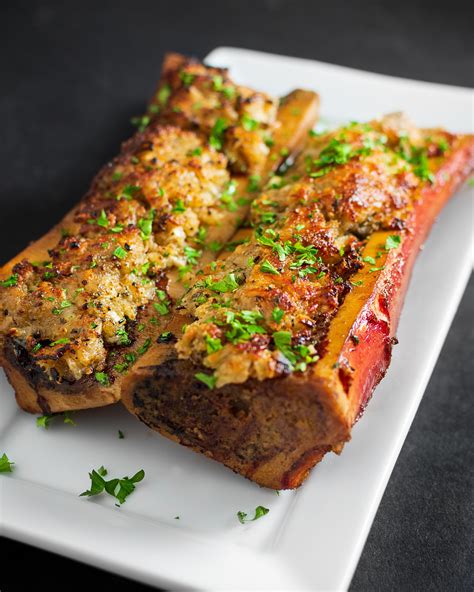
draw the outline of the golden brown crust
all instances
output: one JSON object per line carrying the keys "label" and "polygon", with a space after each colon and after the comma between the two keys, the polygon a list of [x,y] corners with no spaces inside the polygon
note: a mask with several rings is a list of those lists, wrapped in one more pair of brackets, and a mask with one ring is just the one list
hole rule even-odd
{"label": "golden brown crust", "polygon": [[[388,367],[401,305],[416,255],[440,209],[472,170],[474,162],[474,138],[470,136],[450,137],[449,150],[443,155],[434,156],[436,149],[429,147],[435,159],[429,179],[427,170],[417,171],[428,178],[413,195],[404,214],[401,244],[392,249],[385,249],[387,238],[394,236],[394,230],[379,228],[379,223],[363,242],[362,260],[377,260],[377,272],[372,272],[373,264],[362,266],[351,275],[352,287],[331,318],[320,360],[306,370],[270,380],[247,379],[240,384],[236,380],[212,391],[195,376],[200,371],[209,375],[209,369],[197,364],[198,357],[179,360],[173,346],[162,344],[161,350],[143,358],[126,380],[121,399],[129,410],[148,425],[175,440],[224,464],[261,485],[277,489],[299,487],[311,468],[330,450],[339,453],[350,436],[352,426],[363,411],[375,387],[383,377]],[[170,329],[179,336],[181,324],[192,322],[194,317],[184,310],[181,320],[176,317]]]}
{"label": "golden brown crust", "polygon": [[[150,110],[148,120],[138,122],[143,129],[123,146],[120,156],[104,167],[94,180],[90,190],[80,204],[46,235],[31,245],[0,270],[0,280],[16,275],[16,286],[3,288],[4,329],[0,360],[16,392],[18,404],[31,412],[56,412],[111,404],[119,399],[122,373],[156,341],[174,298],[179,297],[185,289],[187,263],[183,256],[201,256],[202,264],[216,256],[215,250],[203,245],[199,231],[205,224],[207,245],[226,242],[248,209],[248,199],[239,204],[233,201],[246,192],[249,176],[244,174],[228,176],[225,153],[206,145],[212,129],[199,119],[185,121],[185,110],[173,110],[177,103],[184,105],[195,86],[201,85],[202,96],[222,94],[207,83],[233,89],[232,104],[237,120],[225,130],[241,127],[244,105],[239,98],[257,96],[254,102],[273,102],[263,95],[234,85],[224,73],[174,54],[165,58],[162,87],[170,82],[174,85],[166,100],[158,93],[161,110]],[[316,120],[318,102],[315,93],[296,91],[265,122],[265,130],[274,133],[274,144],[266,158],[253,168],[264,178],[281,160],[280,150],[284,147],[292,154]],[[219,196],[230,182],[236,183],[230,206]],[[150,238],[142,239],[149,211],[155,211]],[[141,279],[134,270],[151,264],[154,268]],[[157,288],[157,303],[148,296]],[[175,235],[175,228],[188,237],[181,245],[182,234]],[[186,76],[192,72],[195,78],[188,85]],[[90,306],[91,301],[99,302],[100,308]],[[97,382],[97,373],[104,378],[104,383]],[[118,336],[132,343],[120,343]],[[294,109],[300,109],[301,115],[295,116]],[[65,228],[71,236],[62,237]]]}

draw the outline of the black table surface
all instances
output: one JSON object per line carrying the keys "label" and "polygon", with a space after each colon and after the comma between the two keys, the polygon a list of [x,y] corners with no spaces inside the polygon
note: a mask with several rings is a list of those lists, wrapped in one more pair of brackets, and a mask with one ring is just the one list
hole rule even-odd
{"label": "black table surface", "polygon": [[[0,188],[0,254],[5,261],[58,220],[85,191],[97,168],[116,153],[120,142],[130,134],[129,117],[141,112],[156,83],[164,51],[173,50],[203,58],[213,48],[223,45],[249,48],[319,60],[392,75],[464,86],[473,85],[472,17],[468,3],[423,1],[401,2],[328,2],[284,0],[192,1],[167,2],[135,1],[82,1],[2,3],[0,118],[1,124],[0,160],[3,173]],[[351,585],[352,590],[471,590],[474,586],[472,566],[473,536],[473,461],[472,436],[473,334],[474,280],[469,285],[384,496]],[[90,590],[108,586],[138,590],[146,587],[58,556],[4,538],[0,540],[0,590],[29,589],[30,577],[51,590],[62,589],[72,583]]]}

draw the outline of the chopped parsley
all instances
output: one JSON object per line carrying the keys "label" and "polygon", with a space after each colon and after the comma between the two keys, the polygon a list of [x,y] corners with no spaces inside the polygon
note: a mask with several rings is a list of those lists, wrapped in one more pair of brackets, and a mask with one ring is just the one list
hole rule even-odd
{"label": "chopped parsley", "polygon": [[116,332],[116,336],[118,339],[118,344],[121,345],[126,345],[130,344],[130,339],[128,334],[125,328],[124,327],[120,327]]}
{"label": "chopped parsley", "polygon": [[220,338],[214,338],[209,335],[205,335],[207,354],[211,354],[220,350],[223,346],[221,341]]}
{"label": "chopped parsley", "polygon": [[209,143],[211,147],[217,150],[221,150],[223,146],[224,137],[224,133],[228,126],[226,121],[224,118],[218,117],[211,131],[209,138]]}
{"label": "chopped parsley", "polygon": [[237,311],[228,310],[225,315],[225,322],[215,320],[215,323],[220,326],[228,326],[225,335],[226,339],[231,343],[234,344],[248,341],[253,338],[255,334],[265,334],[266,331],[258,322],[264,319],[263,315],[258,311],[247,310]]}
{"label": "chopped parsley", "polygon": [[66,300],[64,300],[60,302],[59,307],[53,308],[52,311],[53,314],[57,315],[61,314],[64,310],[72,306],[72,303]]}
{"label": "chopped parsley", "polygon": [[223,90],[223,77],[220,75],[216,75],[212,77],[213,83],[213,88],[214,90],[219,92]]}
{"label": "chopped parsley", "polygon": [[280,272],[267,260],[265,260],[260,266],[261,271],[265,273],[269,273],[275,275],[280,275]]}
{"label": "chopped parsley", "polygon": [[312,167],[318,170],[309,173],[311,177],[318,177],[323,175],[336,165],[346,164],[355,154],[352,148],[351,144],[333,138],[325,148],[319,153],[319,158],[312,161]]}
{"label": "chopped parsley", "polygon": [[269,247],[278,254],[279,259],[281,262],[285,260],[287,255],[287,251],[282,244],[278,242],[269,236],[269,232],[264,234],[257,234],[256,238],[257,242],[265,246]]}
{"label": "chopped parsley", "polygon": [[255,192],[259,190],[260,186],[261,179],[260,175],[253,174],[255,175],[249,175],[249,179],[247,187],[247,191],[250,192]]}
{"label": "chopped parsley", "polygon": [[401,237],[398,235],[391,235],[386,239],[385,246],[385,250],[389,251],[388,250],[396,248],[400,246],[401,242]]}
{"label": "chopped parsley", "polygon": [[235,291],[239,286],[234,273],[230,273],[221,280],[213,282],[212,281],[208,282],[206,279],[205,287],[215,292],[223,293]]}
{"label": "chopped parsley", "polygon": [[194,74],[184,71],[179,72],[179,76],[185,87],[191,86],[194,81],[196,77]]}
{"label": "chopped parsley", "polygon": [[410,161],[414,166],[413,173],[423,181],[428,181],[434,184],[435,178],[434,174],[430,171],[428,158],[427,153],[425,149],[415,149],[411,158]]}
{"label": "chopped parsley", "polygon": [[175,203],[172,209],[172,212],[175,213],[181,213],[186,211],[186,208],[182,199],[180,197]]}
{"label": "chopped parsley", "polygon": [[108,375],[104,372],[95,372],[95,377],[96,381],[100,383],[103,386],[109,386],[110,383]]}
{"label": "chopped parsley", "polygon": [[272,312],[272,318],[275,322],[279,324],[281,321],[284,315],[284,311],[277,306],[277,307],[274,308]]}
{"label": "chopped parsley", "polygon": [[206,385],[210,389],[214,389],[217,381],[217,378],[213,375],[209,375],[202,372],[200,372],[195,374],[195,378]]}
{"label": "chopped parsley", "polygon": [[61,413],[45,414],[36,418],[36,426],[40,428],[48,429],[51,423],[54,419],[62,417],[63,419],[63,423],[74,426],[77,424],[70,416],[70,412],[65,411]]}
{"label": "chopped parsley", "polygon": [[165,106],[167,103],[172,91],[171,86],[168,84],[164,84],[159,90],[157,94],[157,99],[160,104],[160,105]]}
{"label": "chopped parsley", "polygon": [[3,287],[12,287],[17,285],[18,281],[18,274],[14,273],[8,278],[4,280],[0,281],[0,286]]}
{"label": "chopped parsley", "polygon": [[49,344],[51,348],[57,345],[69,344],[70,343],[70,339],[68,338],[61,338],[59,339],[54,341]]}
{"label": "chopped parsley", "polygon": [[119,439],[123,439],[125,438],[124,433],[120,430],[118,430],[118,437]]}
{"label": "chopped parsley", "polygon": [[375,259],[374,258],[370,256],[367,256],[363,258],[363,261],[370,264],[375,265],[376,263]]}
{"label": "chopped parsley", "polygon": [[212,240],[208,245],[208,247],[211,251],[216,253],[217,252],[221,250],[223,246],[222,244],[215,240]]}
{"label": "chopped parsley", "polygon": [[167,304],[164,302],[155,302],[154,301],[153,306],[158,313],[163,316],[169,313],[169,309]]}
{"label": "chopped parsley", "polygon": [[157,288],[156,293],[160,301],[161,302],[153,302],[153,306],[160,315],[164,315],[168,314],[170,301],[168,300],[166,292]]}
{"label": "chopped parsley", "polygon": [[119,246],[114,250],[113,255],[122,260],[127,256],[127,252],[123,247]]}
{"label": "chopped parsley", "polygon": [[147,338],[143,344],[141,345],[137,351],[137,355],[140,356],[144,355],[148,350],[151,344],[151,338]]}
{"label": "chopped parsley", "polygon": [[145,114],[145,115],[133,117],[131,120],[132,125],[134,125],[138,130],[140,132],[144,131],[149,124],[151,120],[150,116]]}
{"label": "chopped parsley", "polygon": [[11,462],[5,452],[0,458],[0,473],[3,473],[12,472],[12,466],[15,464],[12,460]]}
{"label": "chopped parsley", "polygon": [[290,364],[295,365],[297,360],[296,361],[296,356],[291,347],[292,340],[292,336],[290,332],[286,331],[278,331],[273,334],[273,340],[277,349],[281,352],[290,363]]}
{"label": "chopped parsley", "polygon": [[141,469],[130,478],[126,476],[120,479],[117,478],[106,481],[104,478],[108,473],[106,469],[102,466],[97,470],[92,470],[89,474],[91,481],[90,489],[83,492],[79,495],[89,497],[101,494],[105,492],[117,499],[119,504],[123,504],[127,498],[135,489],[136,484],[142,481],[146,475],[143,469]]}
{"label": "chopped parsley", "polygon": [[126,185],[116,197],[118,201],[122,199],[129,201],[133,199],[135,194],[141,190],[141,186],[131,185]]}
{"label": "chopped parsley", "polygon": [[202,254],[202,251],[193,248],[188,246],[184,247],[184,253],[186,257],[187,261],[190,265],[197,265],[198,261]]}
{"label": "chopped parsley", "polygon": [[241,121],[243,128],[247,131],[253,131],[257,130],[259,126],[259,122],[257,120],[253,119],[248,115],[244,113],[242,117]]}
{"label": "chopped parsley", "polygon": [[170,331],[164,331],[166,332],[162,332],[157,339],[157,342],[160,343],[167,343],[173,340],[173,333]]}
{"label": "chopped parsley", "polygon": [[237,184],[235,180],[230,180],[226,185],[223,192],[220,197],[220,200],[229,211],[237,211],[237,205],[234,199],[234,197],[237,188]]}
{"label": "chopped parsley", "polygon": [[137,225],[140,230],[140,235],[143,241],[147,240],[151,237],[152,233],[153,222],[155,214],[155,210],[151,209],[146,217],[142,218],[137,221]]}
{"label": "chopped parsley", "polygon": [[237,516],[240,523],[244,524],[248,522],[254,521],[264,516],[269,513],[269,509],[262,506],[257,506],[255,510],[255,513],[253,518],[248,518],[248,517],[247,513],[241,511],[237,512]]}

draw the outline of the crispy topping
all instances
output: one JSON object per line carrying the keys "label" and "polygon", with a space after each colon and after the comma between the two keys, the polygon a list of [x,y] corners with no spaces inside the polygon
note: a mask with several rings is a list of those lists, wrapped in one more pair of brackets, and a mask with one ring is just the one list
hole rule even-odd
{"label": "crispy topping", "polygon": [[325,135],[311,134],[306,149],[294,165],[277,178],[271,179],[266,188],[252,203],[252,235],[244,244],[240,244],[218,267],[207,267],[204,275],[187,293],[180,304],[197,319],[187,326],[177,344],[178,354],[212,370],[212,374],[205,374],[208,386],[220,387],[228,383],[241,383],[252,377],[260,380],[305,370],[323,355],[328,325],[349,291],[358,285],[350,279],[363,265],[368,265],[370,274],[379,272],[384,268],[377,260],[390,250],[398,248],[402,241],[400,234],[390,235],[375,257],[362,259],[361,252],[369,235],[379,229],[403,229],[403,221],[422,187],[433,182],[436,168],[435,158],[449,149],[451,138],[443,132],[435,131],[426,136],[398,116],[390,116],[379,122],[350,125]]}

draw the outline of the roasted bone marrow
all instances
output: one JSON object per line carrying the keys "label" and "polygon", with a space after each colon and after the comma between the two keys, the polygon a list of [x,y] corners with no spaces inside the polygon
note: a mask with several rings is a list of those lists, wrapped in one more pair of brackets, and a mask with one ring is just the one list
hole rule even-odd
{"label": "roasted bone marrow", "polygon": [[[160,336],[165,321],[171,313],[177,295],[183,292],[204,261],[214,259],[246,215],[251,197],[266,175],[284,158],[276,150],[294,151],[301,137],[300,126],[306,130],[314,124],[317,111],[316,94],[297,90],[281,102],[266,94],[234,84],[224,69],[211,68],[176,55],[170,55],[165,61],[162,80],[145,114],[135,120],[139,131],[123,145],[120,154],[97,174],[88,193],[47,239],[47,248],[31,246],[24,256],[6,265],[1,273],[0,300],[3,313],[0,324],[0,334],[3,363],[17,393],[18,402],[30,411],[57,411],[113,402],[120,396],[120,379]],[[302,115],[289,118],[289,108],[300,108]],[[84,393],[83,400],[61,395]],[[22,374],[22,386],[17,385],[16,374]],[[24,388],[29,391],[28,397],[18,396]],[[37,392],[38,404],[31,402]]]}
{"label": "roasted bone marrow", "polygon": [[364,124],[354,123],[322,135],[312,134],[293,166],[271,180],[251,203],[250,229],[235,250],[207,266],[177,304],[181,319],[175,318],[171,326],[176,336],[176,343],[160,345],[132,371],[125,382],[122,399],[129,410],[148,425],[175,440],[217,460],[261,485],[278,489],[299,487],[311,467],[329,451],[339,452],[389,364],[401,304],[415,256],[439,210],[473,168],[474,144],[473,136],[457,136],[440,129],[420,130],[398,113]]}

